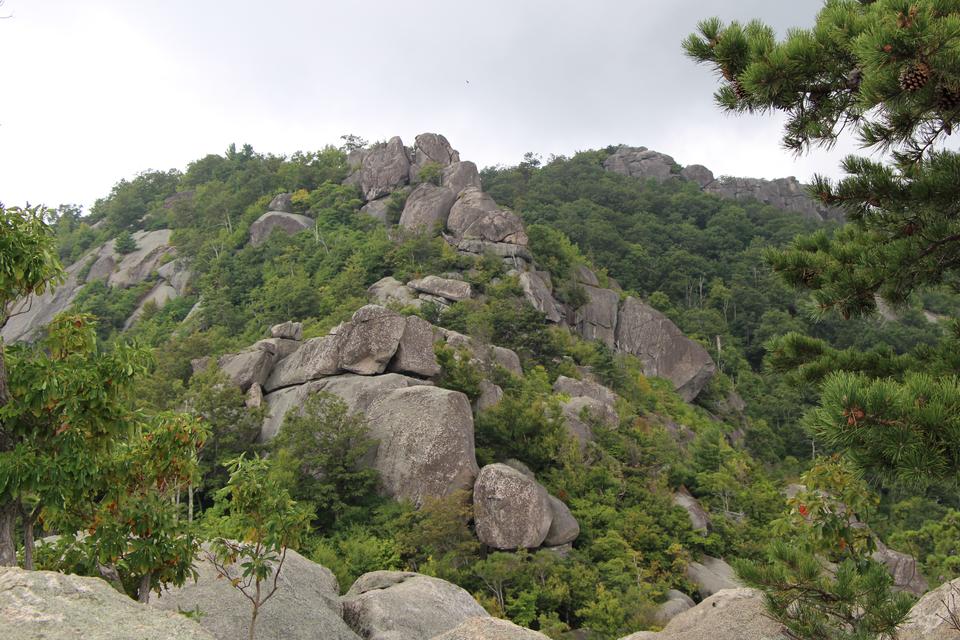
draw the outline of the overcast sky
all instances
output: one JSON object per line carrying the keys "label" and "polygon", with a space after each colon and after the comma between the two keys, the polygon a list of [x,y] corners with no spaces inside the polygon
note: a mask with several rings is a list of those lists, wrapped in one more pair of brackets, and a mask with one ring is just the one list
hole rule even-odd
{"label": "overcast sky", "polygon": [[623,143],[667,152],[682,164],[704,163],[717,174],[774,178],[793,174],[806,182],[814,172],[836,174],[838,161],[851,145],[797,159],[780,148],[777,118],[726,116],[712,106],[713,75],[682,56],[680,41],[702,17],[763,18],[778,30],[811,24],[822,0],[487,0],[469,3],[456,0],[231,1],[191,0],[5,0],[0,29],[0,200],[8,205],[77,203],[89,206],[118,180],[146,169],[182,168],[203,155],[223,152],[231,142],[252,144],[257,151],[286,154],[340,143],[340,135],[352,132],[373,141],[399,134],[408,145],[420,131],[443,132],[464,157],[483,165],[517,163],[525,151],[570,155],[579,150]]}

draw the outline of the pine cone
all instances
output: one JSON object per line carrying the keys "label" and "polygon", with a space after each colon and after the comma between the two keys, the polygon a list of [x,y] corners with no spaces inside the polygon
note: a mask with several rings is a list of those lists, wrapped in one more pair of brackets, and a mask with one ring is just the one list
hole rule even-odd
{"label": "pine cone", "polygon": [[899,76],[899,82],[900,86],[904,91],[913,92],[920,90],[925,86],[930,78],[931,73],[930,68],[925,62],[916,62],[904,67]]}
{"label": "pine cone", "polygon": [[960,108],[960,91],[955,87],[942,84],[938,84],[935,89],[935,99],[938,110],[942,112],[948,112]]}

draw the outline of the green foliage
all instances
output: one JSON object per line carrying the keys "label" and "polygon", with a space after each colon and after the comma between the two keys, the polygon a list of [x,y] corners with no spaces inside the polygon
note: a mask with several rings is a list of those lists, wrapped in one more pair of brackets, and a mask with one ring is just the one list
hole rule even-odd
{"label": "green foliage", "polygon": [[318,516],[315,527],[321,531],[328,529],[340,519],[361,515],[376,499],[377,471],[363,466],[362,460],[376,444],[368,435],[367,425],[362,415],[350,414],[346,404],[338,397],[328,393],[319,393],[310,396],[299,409],[288,413],[279,432],[270,445],[275,457],[275,464],[290,474],[291,494],[299,503],[312,505]]}
{"label": "green foliage", "polygon": [[275,478],[269,460],[257,457],[248,459],[241,455],[227,463],[231,478],[224,488],[217,492],[215,507],[206,513],[206,528],[217,536],[211,542],[207,557],[218,572],[251,603],[251,618],[248,635],[249,640],[254,640],[256,624],[260,609],[276,592],[288,549],[300,547],[313,515],[312,510],[295,502]]}
{"label": "green foliage", "polygon": [[149,217],[162,217],[164,209],[164,200],[174,194],[181,175],[179,171],[171,170],[166,172],[158,171],[148,171],[140,174],[132,180],[122,180],[114,186],[107,198],[98,199],[91,210],[92,220],[104,220],[107,227],[116,231],[133,231]]}
{"label": "green foliage", "polygon": [[44,220],[45,210],[39,208],[25,209],[0,207],[0,308],[5,315],[8,304],[31,293],[43,293],[47,286],[59,280],[62,270],[55,248],[55,240],[50,228]]}
{"label": "green foliage", "polygon": [[940,520],[932,520],[925,522],[918,529],[901,531],[891,536],[889,541],[891,545],[915,556],[924,574],[936,585],[960,577],[960,511],[951,508]]}
{"label": "green foliage", "polygon": [[443,166],[436,162],[431,161],[424,164],[420,169],[417,175],[417,180],[421,183],[429,183],[438,186],[440,185],[443,173]]}
{"label": "green foliage", "polygon": [[436,379],[437,386],[464,393],[471,401],[475,401],[481,394],[481,389],[480,385],[483,379],[482,373],[473,362],[471,352],[466,348],[455,349],[445,344],[437,342],[434,346],[437,361],[441,368],[441,372]]}
{"label": "green foliage", "polygon": [[124,255],[131,253],[137,250],[137,244],[131,233],[127,230],[123,230],[116,236],[114,247],[118,254]]}

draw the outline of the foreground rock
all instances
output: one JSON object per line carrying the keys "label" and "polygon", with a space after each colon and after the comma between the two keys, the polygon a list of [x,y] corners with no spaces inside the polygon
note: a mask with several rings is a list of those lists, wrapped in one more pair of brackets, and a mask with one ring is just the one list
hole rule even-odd
{"label": "foreground rock", "polygon": [[288,235],[293,235],[313,226],[314,222],[311,218],[298,214],[276,211],[269,211],[256,220],[250,227],[250,243],[254,246],[259,246],[271,235],[274,230],[279,230]]}
{"label": "foreground rock", "polygon": [[398,137],[393,137],[387,143],[375,146],[369,149],[358,150],[350,154],[348,161],[356,170],[344,183],[359,186],[364,201],[370,201],[388,195],[395,189],[408,183],[410,170],[410,162],[402,140]]}
{"label": "foreground rock", "polygon": [[954,640],[960,637],[960,633],[953,624],[951,616],[960,616],[960,579],[955,579],[926,594],[915,604],[911,610],[908,622],[901,627],[898,636],[900,640]]}
{"label": "foreground rock", "polygon": [[477,538],[485,545],[500,549],[537,548],[543,543],[551,527],[553,512],[549,495],[545,489],[532,478],[504,464],[486,465],[480,472],[474,487],[474,512]]}
{"label": "foreground rock", "polygon": [[441,229],[445,226],[449,214],[456,197],[453,191],[444,187],[439,187],[429,183],[424,183],[417,186],[407,198],[399,223],[402,228],[430,232]]}
{"label": "foreground rock", "polygon": [[[358,640],[356,636],[342,620],[337,581],[332,572],[292,551],[288,551],[274,596],[262,607],[257,621],[256,636],[258,640],[313,640],[319,637],[328,640]],[[189,581],[182,587],[165,590],[160,597],[151,598],[151,606],[175,613],[179,610],[189,611],[198,607],[202,613],[198,623],[220,640],[234,640],[247,637],[250,618],[250,602],[225,579],[219,579],[213,565],[201,555],[195,566],[198,573],[198,582]]]}
{"label": "foreground rock", "polygon": [[104,640],[122,638],[161,640],[213,640],[213,636],[198,624],[175,612],[164,612],[140,604],[115,590],[102,579],[69,575],[46,571],[26,571],[12,567],[1,567],[0,572],[0,636],[6,640]]}
{"label": "foreground rock", "polygon": [[929,585],[919,570],[916,559],[912,556],[889,548],[882,541],[876,539],[877,548],[871,558],[884,565],[893,578],[895,589],[908,592],[918,596],[922,595],[927,592]]}
{"label": "foreground rock", "polygon": [[707,532],[711,525],[710,517],[696,498],[690,494],[686,487],[681,487],[673,496],[672,500],[675,505],[684,509],[688,513],[693,531]]}
{"label": "foreground rock", "polygon": [[659,606],[654,617],[658,624],[664,625],[678,615],[694,607],[695,603],[689,596],[675,589],[672,589],[667,592],[667,600]]}
{"label": "foreground rock", "polygon": [[639,632],[625,637],[620,640],[787,640],[781,632],[781,625],[767,617],[761,593],[752,589],[738,588],[721,591],[705,600],[698,605],[681,613],[672,619],[661,632]]}
{"label": "foreground rock", "polygon": [[379,441],[374,466],[379,472],[385,493],[394,499],[409,500],[419,507],[427,497],[441,497],[472,487],[478,472],[474,446],[474,426],[471,408],[467,397],[462,393],[430,386],[414,386],[384,393],[376,398],[366,410],[370,437]]}
{"label": "foreground rock", "polygon": [[702,346],[686,337],[675,324],[660,312],[636,298],[628,297],[621,308],[616,331],[616,346],[618,350],[633,354],[640,358],[646,375],[664,377],[671,381],[680,395],[687,401],[693,400],[715,374],[716,366],[707,352]]}
{"label": "foreground rock", "polygon": [[486,616],[486,617],[471,618],[450,631],[434,637],[430,640],[548,640],[547,636],[538,632],[521,627],[509,621]]}
{"label": "foreground rock", "polygon": [[467,591],[447,581],[410,572],[377,571],[361,575],[342,599],[344,620],[359,636],[368,640],[427,640],[452,629],[471,618],[489,616]]}

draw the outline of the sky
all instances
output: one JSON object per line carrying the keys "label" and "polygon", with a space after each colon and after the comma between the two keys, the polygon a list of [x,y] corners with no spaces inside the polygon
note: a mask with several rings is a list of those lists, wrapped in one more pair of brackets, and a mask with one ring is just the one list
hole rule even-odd
{"label": "sky", "polygon": [[856,148],[851,141],[797,158],[781,148],[778,116],[728,116],[713,106],[714,75],[683,56],[680,43],[701,18],[762,19],[782,33],[789,27],[811,25],[822,0],[659,0],[489,0],[468,3],[461,0],[291,0],[215,2],[211,0],[6,0],[0,11],[0,66],[0,201],[7,205],[76,203],[89,207],[118,181],[148,169],[180,168],[209,153],[222,153],[230,143],[250,143],[257,151],[283,154],[341,144],[340,135],[352,133],[373,141],[399,134],[408,145],[421,131],[444,133],[463,158],[482,166],[517,163],[525,152],[564,155],[614,144],[644,146],[670,155],[681,164],[705,164],[717,174],[772,178],[794,175],[807,182],[814,173],[839,175],[839,159]]}

